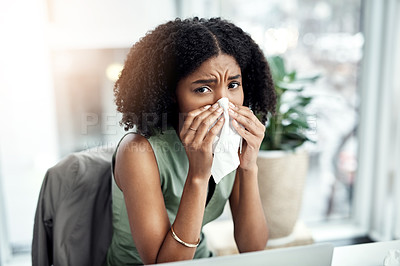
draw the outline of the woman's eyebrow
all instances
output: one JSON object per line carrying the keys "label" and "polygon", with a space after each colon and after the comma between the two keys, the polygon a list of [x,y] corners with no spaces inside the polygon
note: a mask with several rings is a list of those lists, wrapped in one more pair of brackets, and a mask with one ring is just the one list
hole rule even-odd
{"label": "woman's eyebrow", "polygon": [[193,84],[198,84],[209,83],[213,83],[217,82],[217,79],[209,79],[205,80],[205,79],[203,80],[197,80],[192,83]]}
{"label": "woman's eyebrow", "polygon": [[232,80],[240,78],[241,76],[239,73],[238,75],[229,77],[228,80]]}
{"label": "woman's eyebrow", "polygon": [[[192,83],[193,84],[197,84],[212,83],[216,83],[217,81],[217,79],[200,79],[202,80],[197,80]],[[238,75],[232,76],[228,78],[228,80],[232,80],[237,79],[242,76],[239,73]]]}

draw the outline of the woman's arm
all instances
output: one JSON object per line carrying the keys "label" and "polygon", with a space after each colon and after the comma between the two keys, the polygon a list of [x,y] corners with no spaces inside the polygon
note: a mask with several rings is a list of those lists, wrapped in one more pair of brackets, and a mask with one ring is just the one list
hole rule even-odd
{"label": "woman's arm", "polygon": [[[168,217],[163,197],[157,163],[151,146],[145,138],[139,135],[131,135],[130,139],[123,140],[118,151],[117,156],[115,173],[118,184],[122,190],[124,195],[129,221],[132,236],[140,256],[144,264],[151,264],[159,262],[182,260],[193,258],[196,249],[185,247],[172,238],[170,231],[171,226]],[[175,233],[184,241],[190,243],[196,243],[200,234],[201,226],[204,210],[207,188],[206,180],[203,183],[197,179],[188,176],[184,189],[180,206],[174,225]]]}
{"label": "woman's arm", "polygon": [[[256,163],[260,145],[264,136],[265,128],[262,124],[247,107],[239,107],[231,105],[230,110],[230,116],[234,119],[233,124],[238,133],[243,137],[244,141],[241,155],[239,153],[240,164],[237,170],[234,186],[230,198],[230,204],[234,225],[234,234],[237,245],[240,252],[244,252],[262,250],[265,248],[268,238],[268,229],[261,202],[259,193],[257,176],[258,172],[258,168]],[[244,128],[238,125],[239,122]]]}
{"label": "woman's arm", "polygon": [[256,166],[252,169],[248,170],[244,170],[239,167],[237,170],[234,185],[230,199],[230,206],[234,223],[234,232],[235,240],[240,253],[261,250],[265,249],[268,238],[268,230],[259,194],[257,175],[258,170]]}
{"label": "woman's arm", "polygon": [[[139,135],[132,135],[126,137],[121,143],[117,153],[115,175],[117,183],[123,192],[127,209],[131,232],[134,241],[140,256],[145,264],[192,259],[197,249],[187,247],[176,241],[170,231],[171,227],[166,210],[163,197],[157,163],[153,150],[149,142],[143,137]],[[221,113],[201,109],[192,113],[181,131],[181,138],[186,150],[189,161],[189,170],[178,211],[173,226],[175,233],[179,238],[187,243],[197,243],[200,235],[205,206],[208,182],[212,160],[212,140],[224,124],[222,119],[207,133],[209,127]],[[196,116],[201,115],[194,125],[191,120],[195,120]],[[192,126],[196,127],[197,131],[188,130]],[[203,141],[197,142],[198,138]]]}

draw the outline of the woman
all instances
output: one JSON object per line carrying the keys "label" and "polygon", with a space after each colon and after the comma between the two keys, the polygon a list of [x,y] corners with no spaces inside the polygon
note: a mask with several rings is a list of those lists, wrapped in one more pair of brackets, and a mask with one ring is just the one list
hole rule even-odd
{"label": "woman", "polygon": [[[240,253],[264,249],[268,238],[268,231],[259,196],[256,159],[265,131],[264,123],[268,112],[275,109],[275,96],[269,68],[262,53],[251,37],[235,25],[219,18],[209,19],[194,18],[185,20],[178,19],[159,26],[134,45],[131,49],[120,77],[115,85],[115,98],[118,109],[123,115],[121,123],[128,130],[134,127],[139,134],[128,134],[123,137],[113,157],[113,217],[114,235],[108,254],[108,265],[147,264],[207,257],[213,255],[207,248],[202,229],[203,225],[215,219],[222,213],[225,203],[229,199],[234,225],[234,236]],[[211,177],[211,167],[213,159],[212,144],[223,125],[222,110],[216,101],[224,97],[230,100],[229,114],[233,119],[232,125],[243,138],[239,167],[216,185]],[[261,115],[262,123],[257,119],[253,111]]]}

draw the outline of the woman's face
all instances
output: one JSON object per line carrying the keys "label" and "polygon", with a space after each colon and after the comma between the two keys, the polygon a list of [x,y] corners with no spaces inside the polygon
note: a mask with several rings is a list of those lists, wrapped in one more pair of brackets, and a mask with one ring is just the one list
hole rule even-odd
{"label": "woman's face", "polygon": [[177,86],[176,93],[177,101],[179,108],[179,112],[185,114],[193,110],[206,105],[211,105],[218,101],[221,97],[227,97],[229,101],[237,105],[243,105],[244,96],[243,92],[241,70],[235,59],[231,56],[224,54],[220,54],[219,56],[213,57],[202,63],[198,69],[191,74],[179,81]]}

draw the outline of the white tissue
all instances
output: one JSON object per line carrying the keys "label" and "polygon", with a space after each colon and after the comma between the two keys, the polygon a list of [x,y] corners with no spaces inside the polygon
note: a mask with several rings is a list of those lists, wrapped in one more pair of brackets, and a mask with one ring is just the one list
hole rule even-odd
{"label": "white tissue", "polygon": [[385,257],[383,266],[400,266],[400,249],[398,250],[390,250],[388,255]]}
{"label": "white tissue", "polygon": [[219,134],[215,137],[213,145],[213,152],[214,156],[211,171],[211,173],[217,185],[220,182],[222,178],[234,170],[238,167],[240,163],[238,153],[239,146],[241,147],[242,138],[237,132],[232,125],[232,120],[229,115],[228,111],[229,107],[229,99],[225,97],[218,100],[219,105],[223,108],[224,124]]}

